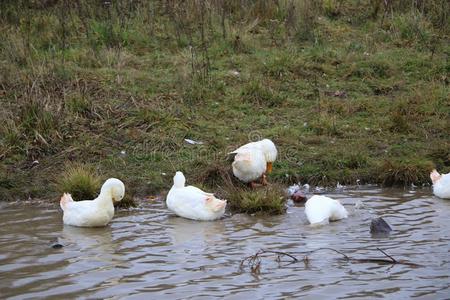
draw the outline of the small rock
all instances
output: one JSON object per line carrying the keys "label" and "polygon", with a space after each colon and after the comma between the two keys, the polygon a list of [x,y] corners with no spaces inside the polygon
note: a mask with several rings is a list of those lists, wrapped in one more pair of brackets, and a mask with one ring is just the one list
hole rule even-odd
{"label": "small rock", "polygon": [[64,247],[63,245],[59,243],[56,243],[51,246],[53,249],[60,249]]}
{"label": "small rock", "polygon": [[391,226],[382,218],[380,217],[371,220],[370,231],[370,233],[375,235],[380,234],[385,234],[385,235],[389,234],[392,230]]}
{"label": "small rock", "polygon": [[307,199],[305,195],[302,191],[296,191],[295,193],[291,195],[291,199],[292,199],[294,203],[302,203],[306,201]]}

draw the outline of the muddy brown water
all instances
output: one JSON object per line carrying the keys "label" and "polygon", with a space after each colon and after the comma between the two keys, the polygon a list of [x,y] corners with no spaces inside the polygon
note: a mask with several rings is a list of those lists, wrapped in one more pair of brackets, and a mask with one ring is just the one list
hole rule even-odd
{"label": "muddy brown water", "polygon": [[[142,201],[137,209],[118,211],[110,226],[103,228],[87,229],[63,226],[59,206],[46,202],[0,203],[0,298],[20,299],[35,298],[85,298],[136,299],[154,297],[161,299],[209,299],[215,297],[225,297],[229,299],[265,299],[284,298],[323,299],[364,299],[381,297],[395,299],[448,299],[450,295],[450,201],[433,197],[428,189],[413,191],[363,187],[326,194],[339,199],[350,212],[349,218],[320,228],[312,228],[307,225],[303,206],[290,206],[285,215],[260,217],[239,214],[214,222],[196,222],[176,217],[168,211],[162,201]],[[376,248],[381,248],[395,258],[407,260],[422,265],[418,267],[372,263],[357,263],[340,260],[338,254],[325,251],[309,255],[309,263],[279,264],[273,256],[262,259],[260,274],[253,274],[247,269],[239,270],[240,260],[262,249],[286,251],[302,259],[304,252],[323,247],[332,247],[356,258],[383,258]],[[381,215],[394,227],[390,237],[374,238],[369,233],[370,219]],[[57,242],[65,246],[59,250],[50,247]],[[356,209],[354,203],[363,203],[363,207]]]}

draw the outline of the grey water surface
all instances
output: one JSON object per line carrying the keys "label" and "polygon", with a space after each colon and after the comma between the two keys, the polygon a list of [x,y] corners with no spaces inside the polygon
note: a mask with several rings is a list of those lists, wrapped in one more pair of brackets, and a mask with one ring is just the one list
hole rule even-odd
{"label": "grey water surface", "polygon": [[[104,228],[78,228],[62,225],[62,213],[57,204],[46,201],[30,201],[0,204],[0,298],[20,299],[35,298],[53,298],[57,299],[80,298],[137,299],[153,297],[159,299],[209,299],[215,297],[230,299],[363,299],[376,298],[399,299],[450,299],[450,201],[433,197],[430,189],[412,190],[359,187],[325,194],[341,201],[350,213],[349,218],[323,227],[313,228],[307,225],[303,206],[290,206],[284,216],[251,216],[239,214],[214,222],[196,222],[176,217],[167,210],[163,201],[142,200],[137,209],[117,211],[111,224]],[[307,265],[302,261],[293,264],[279,263],[273,255],[262,258],[260,274],[252,274],[249,268],[239,269],[241,260],[261,249],[284,251],[302,259],[306,252],[322,247],[331,247],[355,258],[387,258],[375,248],[381,248],[397,260],[405,260],[421,265],[417,267],[374,263],[358,263],[342,260],[339,254],[329,251],[321,251],[311,254]],[[371,218],[382,216],[394,229],[388,237],[371,237],[369,230]],[[58,243],[64,246],[58,250],[51,247]]]}

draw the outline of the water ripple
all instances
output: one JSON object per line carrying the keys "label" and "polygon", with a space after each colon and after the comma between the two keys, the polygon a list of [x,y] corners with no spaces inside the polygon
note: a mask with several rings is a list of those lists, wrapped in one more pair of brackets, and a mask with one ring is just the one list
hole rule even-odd
{"label": "water ripple", "polygon": [[[350,214],[348,219],[332,223],[328,226],[315,228],[308,226],[303,207],[293,206],[282,216],[262,217],[239,214],[214,222],[197,222],[179,218],[167,211],[163,202],[142,202],[138,208],[128,211],[119,211],[110,226],[103,228],[77,228],[61,225],[61,213],[56,204],[29,202],[1,203],[0,250],[0,287],[3,297],[15,299],[48,297],[67,298],[81,297],[85,298],[140,299],[146,296],[171,299],[226,297],[230,299],[252,298],[257,299],[284,298],[328,299],[405,298],[444,299],[449,295],[450,233],[450,202],[431,197],[429,189],[411,191],[391,189],[384,190],[373,187],[352,189],[328,194],[338,199],[346,206]],[[342,260],[339,254],[328,251],[321,251],[310,254],[308,265],[301,262],[293,264],[279,263],[272,257],[264,258],[258,275],[239,269],[240,260],[262,248],[289,252],[302,259],[307,251],[322,247],[335,248],[355,258],[386,258],[377,248],[382,248],[395,258],[407,260],[423,265],[419,267],[370,263],[354,263]],[[369,232],[370,219],[382,215],[393,227],[392,235],[382,238],[373,238]],[[50,248],[55,241],[64,244],[62,249]],[[364,208],[354,209],[359,200],[363,202]]]}

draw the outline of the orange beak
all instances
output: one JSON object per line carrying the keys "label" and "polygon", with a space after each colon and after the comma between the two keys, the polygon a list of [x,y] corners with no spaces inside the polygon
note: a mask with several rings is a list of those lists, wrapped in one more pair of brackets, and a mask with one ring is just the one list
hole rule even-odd
{"label": "orange beak", "polygon": [[272,171],[272,162],[267,162],[266,167],[266,171],[267,173],[271,173]]}

